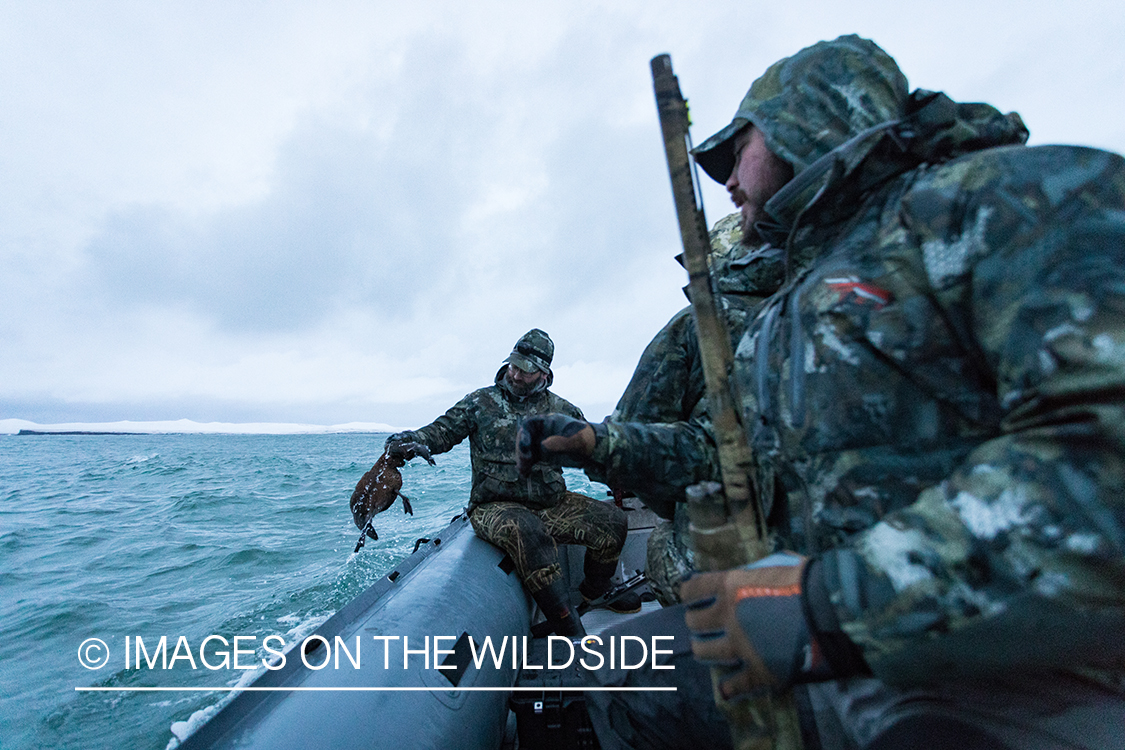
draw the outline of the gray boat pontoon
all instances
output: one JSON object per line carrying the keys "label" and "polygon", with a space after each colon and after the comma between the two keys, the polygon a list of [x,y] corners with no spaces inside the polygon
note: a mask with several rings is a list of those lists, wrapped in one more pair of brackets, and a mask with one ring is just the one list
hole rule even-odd
{"label": "gray boat pontoon", "polygon": [[[421,544],[389,573],[324,622],[304,643],[305,658],[294,648],[282,668],[265,672],[180,744],[183,750],[231,748],[332,748],[339,750],[382,748],[458,748],[494,750],[532,745],[542,748],[545,731],[553,748],[597,747],[587,728],[563,727],[563,715],[580,693],[512,691],[528,663],[544,658],[546,639],[531,639],[532,624],[542,617],[515,574],[509,558],[497,548],[477,537],[463,514],[437,535]],[[619,588],[643,585],[644,551],[657,517],[635,501],[625,501],[631,526],[615,582]],[[560,546],[560,555],[575,601],[582,574],[583,547]],[[591,635],[630,616],[594,608],[581,617]],[[660,608],[656,601],[645,602],[643,612]]]}

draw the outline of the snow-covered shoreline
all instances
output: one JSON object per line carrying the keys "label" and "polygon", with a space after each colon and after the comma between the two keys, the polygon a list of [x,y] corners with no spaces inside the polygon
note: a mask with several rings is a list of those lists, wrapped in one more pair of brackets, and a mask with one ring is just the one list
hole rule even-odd
{"label": "snow-covered shoreline", "polygon": [[43,434],[81,433],[86,434],[237,434],[241,435],[258,434],[276,435],[293,434],[374,433],[396,432],[396,428],[386,424],[354,422],[329,426],[293,423],[236,423],[214,422],[201,423],[185,419],[169,421],[125,421],[98,423],[72,423],[42,424],[20,419],[0,419],[0,435],[17,435],[21,430]]}

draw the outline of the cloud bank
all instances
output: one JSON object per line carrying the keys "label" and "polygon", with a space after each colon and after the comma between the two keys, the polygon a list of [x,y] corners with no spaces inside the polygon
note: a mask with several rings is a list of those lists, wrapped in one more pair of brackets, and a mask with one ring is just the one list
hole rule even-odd
{"label": "cloud bank", "polygon": [[[47,422],[139,420],[423,424],[472,389],[488,383],[517,337],[533,326],[546,329],[556,341],[556,390],[598,419],[612,408],[646,342],[683,303],[676,230],[648,73],[649,58],[670,51],[692,106],[697,141],[726,124],[749,83],[771,62],[818,39],[854,31],[872,37],[897,58],[913,84],[1022,112],[1035,143],[1068,142],[1125,150],[1125,121],[1111,92],[1125,75],[1125,19],[1107,3],[1027,4],[1016,17],[1001,2],[946,3],[939,8],[873,1],[860,10],[802,1],[776,8],[663,2],[453,3],[148,3],[114,1],[91,7],[50,1],[0,9],[1,167],[9,177],[0,194],[0,416]],[[706,186],[710,219],[729,213],[720,185]]]}

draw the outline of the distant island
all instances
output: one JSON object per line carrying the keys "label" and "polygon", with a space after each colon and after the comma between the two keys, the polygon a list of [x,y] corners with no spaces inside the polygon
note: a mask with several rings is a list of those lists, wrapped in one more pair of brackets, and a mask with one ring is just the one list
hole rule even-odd
{"label": "distant island", "polygon": [[81,431],[77,430],[71,431],[45,431],[22,429],[16,433],[16,436],[47,435],[140,435],[163,434],[161,433],[122,432],[112,431]]}
{"label": "distant island", "polygon": [[302,424],[298,423],[233,423],[213,422],[201,423],[185,419],[158,421],[127,421],[93,423],[75,422],[51,424],[42,424],[21,419],[0,419],[0,436],[61,435],[130,435],[185,434],[271,435],[366,433],[393,433],[402,429],[382,423],[359,422],[331,425]]}

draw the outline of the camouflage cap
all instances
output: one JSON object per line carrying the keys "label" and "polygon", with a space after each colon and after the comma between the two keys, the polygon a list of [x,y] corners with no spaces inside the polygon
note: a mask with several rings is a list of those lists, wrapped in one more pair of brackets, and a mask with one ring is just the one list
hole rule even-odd
{"label": "camouflage cap", "polygon": [[735,166],[734,139],[749,123],[762,130],[769,150],[792,165],[796,174],[855,135],[871,127],[900,117],[908,94],[907,80],[893,59],[875,43],[855,35],[846,35],[831,41],[819,42],[775,63],[753,84],[741,103],[731,123],[692,151],[695,159],[707,174],[720,183],[725,183]]}
{"label": "camouflage cap", "polygon": [[504,361],[513,365],[527,372],[541,371],[549,374],[554,350],[554,344],[548,334],[540,329],[535,328],[529,331],[520,338],[509,356]]}

